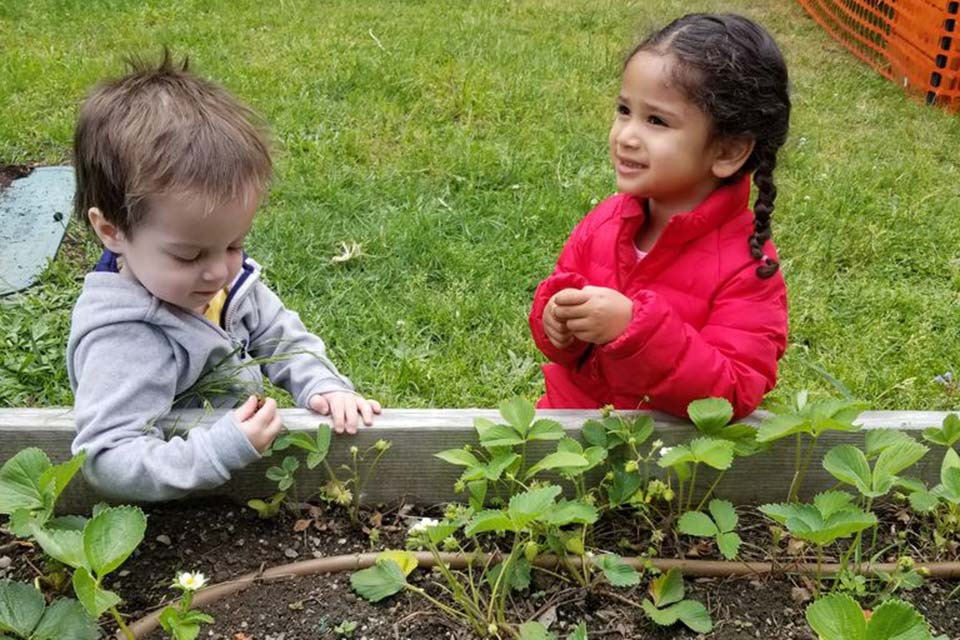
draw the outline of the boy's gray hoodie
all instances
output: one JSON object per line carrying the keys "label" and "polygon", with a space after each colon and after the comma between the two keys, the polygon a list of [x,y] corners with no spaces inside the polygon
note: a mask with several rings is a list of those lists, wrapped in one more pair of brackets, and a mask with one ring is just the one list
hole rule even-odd
{"label": "boy's gray hoodie", "polygon": [[[231,410],[210,426],[192,428],[186,437],[174,436],[167,442],[156,422],[172,409],[203,406],[205,400],[215,407],[230,407],[263,388],[261,367],[272,382],[290,391],[299,407],[306,407],[312,394],[354,390],[352,385],[326,357],[323,340],[308,332],[295,312],[285,309],[279,298],[260,281],[260,266],[248,257],[229,291],[219,327],[201,315],[157,300],[141,285],[115,271],[116,257],[107,252],[95,272],[87,274],[82,292],[74,308],[67,350],[67,369],[75,397],[77,435],[72,446],[73,453],[86,450],[85,477],[100,492],[108,497],[141,501],[176,499],[192,490],[217,486],[228,480],[232,473],[260,457],[236,423]],[[272,360],[257,367],[251,358]]]}

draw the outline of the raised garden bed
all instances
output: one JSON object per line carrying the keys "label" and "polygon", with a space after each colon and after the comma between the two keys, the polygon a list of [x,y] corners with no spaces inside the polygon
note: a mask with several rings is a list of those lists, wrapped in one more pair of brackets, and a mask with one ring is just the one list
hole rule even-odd
{"label": "raised garden bed", "polygon": [[[866,412],[857,421],[874,434],[865,439],[864,431],[826,431],[802,455],[814,461],[796,492],[798,501],[760,512],[746,505],[784,503],[797,463],[793,435],[756,455],[740,457],[722,474],[705,464],[682,485],[670,479],[671,496],[624,500],[617,510],[605,510],[604,501],[614,502],[614,474],[636,472],[637,466],[600,467],[566,477],[572,459],[551,457],[574,450],[557,445],[571,436],[590,446],[621,428],[644,430],[640,414],[603,419],[595,412],[540,412],[535,418],[552,420],[553,436],[524,445],[523,487],[513,490],[510,504],[481,511],[475,494],[472,512],[454,512],[440,504],[465,497],[463,445],[473,443],[472,455],[509,445],[477,434],[497,424],[514,425],[523,409],[504,411],[390,411],[356,438],[335,438],[325,460],[333,469],[359,458],[381,460],[364,493],[365,508],[353,520],[332,503],[292,503],[293,489],[287,486],[287,503],[273,519],[262,520],[244,501],[272,496],[285,476],[280,460],[292,454],[304,463],[289,471],[302,499],[325,483],[324,467],[293,446],[244,471],[218,492],[198,499],[148,508],[143,541],[127,561],[97,576],[97,589],[118,593],[129,619],[139,618],[180,596],[169,587],[177,571],[204,571],[210,583],[230,583],[254,571],[256,586],[208,603],[202,590],[194,602],[217,620],[203,626],[203,637],[237,640],[292,640],[296,638],[473,638],[477,637],[580,638],[585,623],[588,638],[818,638],[808,625],[810,601],[832,589],[851,594],[862,604],[872,604],[884,621],[895,613],[917,618],[947,639],[960,637],[956,588],[960,574],[958,542],[932,533],[954,525],[939,515],[918,514],[898,492],[924,503],[918,485],[891,490],[882,478],[868,477],[865,490],[847,482],[851,497],[833,505],[834,510],[875,512],[881,517],[876,527],[860,526],[855,542],[863,556],[851,555],[853,533],[817,540],[781,511],[838,486],[837,475],[848,472],[844,457],[855,447],[866,448],[867,474],[888,463],[895,476],[902,471],[882,449],[903,441],[891,428],[919,442],[944,423],[947,414]],[[501,573],[513,581],[524,556],[535,568],[504,596],[507,615],[485,630],[455,618],[456,601],[438,569],[413,571],[393,595],[373,604],[356,595],[349,573],[287,576],[298,568],[270,567],[347,554],[347,563],[359,567],[356,554],[405,547],[410,525],[425,516],[442,520],[451,517],[458,542],[431,538],[431,527],[418,534],[421,564],[429,549],[484,554],[470,571],[480,573],[507,559]],[[55,463],[68,459],[73,430],[69,410],[4,411],[0,411],[1,464],[27,445],[43,448]],[[657,464],[700,450],[690,442],[734,436],[700,420],[696,425],[656,415],[654,427],[643,434],[644,450],[656,440],[649,479],[669,478],[675,467]],[[51,543],[27,546],[6,535],[0,541],[0,578],[23,582],[52,573],[40,547]],[[933,456],[905,447],[910,475],[932,486],[942,481],[942,448]],[[58,511],[88,513],[95,498],[78,475],[58,500]],[[303,447],[319,441],[316,415],[287,410],[284,422]],[[855,601],[834,593],[817,603],[815,616],[849,614]],[[664,626],[668,610],[680,600],[701,603],[702,616]],[[369,557],[367,579],[378,580],[404,562],[404,556]],[[702,560],[720,561],[733,556],[739,577],[694,577],[705,570]],[[680,579],[668,570],[679,562],[687,576],[682,596],[667,595],[657,608],[652,593],[674,590]],[[571,500],[593,482],[607,488],[574,509]],[[212,417],[190,412],[175,416],[168,427],[199,423]],[[732,527],[724,505],[700,499],[708,491],[737,505]],[[810,574],[838,562],[848,569],[841,580]],[[132,625],[138,637],[163,638],[155,624]],[[599,521],[565,516],[583,507],[603,514]],[[513,501],[538,500],[517,523]],[[921,580],[917,567],[943,571],[944,579]],[[791,428],[767,419],[761,433]],[[853,419],[849,409],[835,416],[835,427]],[[566,499],[550,488],[555,481],[566,486]],[[523,541],[523,553],[511,553],[511,540]],[[726,532],[739,536],[732,554]],[[716,524],[714,534],[702,531],[705,520]],[[879,495],[853,499],[861,489]],[[371,596],[359,579],[355,591]],[[773,572],[757,569],[773,559]],[[480,580],[481,592],[497,582]],[[755,427],[771,416],[749,419]],[[117,631],[105,614],[105,629]],[[612,461],[617,445],[607,442]],[[818,464],[829,450],[830,464]],[[539,463],[547,473],[530,470]]]}

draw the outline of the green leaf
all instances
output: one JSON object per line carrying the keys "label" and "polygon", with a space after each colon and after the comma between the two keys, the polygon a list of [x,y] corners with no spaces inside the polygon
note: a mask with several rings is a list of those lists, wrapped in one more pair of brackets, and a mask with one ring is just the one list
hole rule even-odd
{"label": "green leaf", "polygon": [[439,522],[436,526],[427,528],[427,534],[432,544],[438,544],[454,533],[460,527],[456,524],[446,520]]}
{"label": "green leaf", "polygon": [[520,397],[516,397],[511,399],[501,402],[499,409],[502,416],[520,435],[525,436],[529,428],[535,417],[535,406],[529,401]]}
{"label": "green leaf", "polygon": [[528,588],[531,581],[531,566],[525,557],[520,556],[511,565],[510,575],[503,578],[500,577],[506,563],[502,562],[495,564],[486,574],[486,579],[491,589],[497,584],[498,580],[502,580],[511,590],[520,591]]}
{"label": "green leaf", "polygon": [[680,601],[683,598],[684,592],[682,577],[680,571],[674,568],[652,580],[649,586],[648,591],[653,598],[654,602],[658,608],[670,604]]}
{"label": "green leaf", "polygon": [[523,623],[518,627],[519,635],[519,640],[549,640],[550,636],[546,627],[540,623],[535,621]]}
{"label": "green leaf", "polygon": [[856,508],[853,504],[854,495],[843,491],[830,491],[818,494],[814,498],[814,504],[824,520],[828,520],[835,513],[851,508]]}
{"label": "green leaf", "polygon": [[583,453],[584,457],[588,460],[589,466],[588,468],[592,468],[600,464],[606,460],[608,456],[607,450],[603,447],[599,446],[592,446],[584,450]]}
{"label": "green leaf", "polygon": [[714,435],[731,421],[733,414],[733,409],[729,401],[723,398],[706,398],[691,402],[687,408],[689,418],[700,431],[708,435]]}
{"label": "green leaf", "polygon": [[330,426],[325,424],[318,425],[318,430],[316,436],[316,452],[320,454],[322,457],[326,457],[329,451],[333,432]]}
{"label": "green leaf", "polygon": [[515,453],[509,452],[495,455],[487,464],[482,466],[484,477],[489,480],[496,481],[500,479],[504,471],[520,460],[520,456]]}
{"label": "green leaf", "polygon": [[731,465],[733,460],[734,446],[732,442],[726,440],[711,438],[697,438],[691,441],[689,445],[695,461],[702,463],[719,470],[723,470],[728,469]]}
{"label": "green leaf", "polygon": [[386,560],[371,567],[356,572],[351,575],[351,585],[358,595],[371,602],[378,602],[403,590],[407,584],[405,575],[397,563],[390,560]]}
{"label": "green leaf", "polygon": [[565,431],[562,425],[554,420],[540,419],[533,423],[527,435],[527,440],[532,441],[536,440],[540,441],[545,440],[558,440],[566,436]]}
{"label": "green leaf", "polygon": [[488,488],[488,482],[485,480],[478,480],[467,483],[467,490],[469,494],[469,499],[468,501],[471,507],[476,511],[482,510],[485,498]]}
{"label": "green leaf", "polygon": [[582,433],[585,441],[591,445],[605,447],[607,446],[607,439],[606,430],[603,424],[595,420],[587,420],[582,427]]}
{"label": "green leaf", "polygon": [[634,445],[638,446],[645,442],[653,433],[655,429],[655,422],[651,416],[647,415],[641,415],[629,420],[625,420],[626,426],[627,437],[634,440]]}
{"label": "green leaf", "polygon": [[87,561],[94,574],[101,578],[111,572],[123,563],[142,541],[146,528],[146,517],[139,507],[122,506],[114,508],[105,509],[88,521],[83,533],[84,548]]}
{"label": "green leaf", "polygon": [[919,513],[930,513],[935,510],[939,502],[938,497],[933,493],[926,491],[917,491],[909,494],[908,499],[912,509]]}
{"label": "green leaf", "polygon": [[588,640],[587,632],[587,628],[585,624],[581,621],[574,629],[570,636],[568,636],[567,640]]}
{"label": "green leaf", "polygon": [[944,420],[941,428],[929,428],[924,430],[923,437],[929,441],[948,448],[960,441],[960,417],[956,414],[949,414]]}
{"label": "green leaf", "polygon": [[694,457],[690,447],[686,445],[677,445],[669,448],[667,453],[661,455],[658,464],[661,468],[673,467],[679,464],[692,461]]}
{"label": "green leaf", "polygon": [[33,632],[32,640],[95,640],[100,637],[99,628],[87,613],[81,604],[75,600],[69,599],[61,599],[53,603],[46,609],[40,622]]}
{"label": "green leaf", "polygon": [[605,554],[595,559],[594,564],[601,569],[607,581],[612,585],[618,587],[624,587],[637,585],[640,581],[640,574],[631,566],[623,561],[620,556],[613,554]]}
{"label": "green leaf", "polygon": [[281,463],[281,467],[286,471],[288,475],[292,474],[298,470],[300,465],[299,461],[296,457],[292,456],[286,456]]}
{"label": "green leaf", "polygon": [[901,431],[894,429],[883,428],[866,430],[865,439],[866,453],[868,458],[874,458],[885,449],[903,442],[914,442],[912,438]]}
{"label": "green leaf", "polygon": [[819,636],[820,640],[866,640],[866,621],[860,606],[848,595],[831,594],[821,598],[807,607],[805,614],[808,624]]}
{"label": "green leaf", "polygon": [[474,515],[465,528],[464,533],[468,536],[472,536],[482,533],[493,531],[500,532],[516,530],[514,523],[505,513],[499,510],[484,510]]}
{"label": "green leaf", "polygon": [[883,449],[876,462],[872,474],[872,487],[874,492],[880,495],[886,494],[892,487],[898,473],[910,467],[922,458],[930,450],[925,446],[911,439],[907,442],[901,442]]}
{"label": "green leaf", "polygon": [[642,607],[653,622],[662,626],[669,626],[679,621],[698,633],[707,633],[712,630],[712,622],[707,611],[701,603],[690,600],[684,600],[673,605],[662,609],[655,608],[649,600],[643,600]]}
{"label": "green leaf", "polygon": [[21,450],[0,467],[0,514],[10,514],[15,510],[23,508],[33,510],[44,508],[43,494],[40,483],[40,479],[43,474],[51,465],[48,457],[41,449],[31,447]]}
{"label": "green leaf", "polygon": [[724,557],[729,560],[733,560],[738,554],[742,540],[738,534],[734,532],[719,533],[716,539],[718,547]]}
{"label": "green leaf", "polygon": [[543,519],[547,523],[558,526],[563,526],[574,523],[581,524],[592,524],[598,519],[599,515],[597,509],[587,504],[576,501],[562,501],[547,512]]}
{"label": "green leaf", "polygon": [[376,561],[377,565],[388,560],[394,562],[398,565],[405,576],[409,576],[418,566],[418,561],[416,555],[409,551],[403,550],[387,550],[378,554]]}
{"label": "green leaf", "polygon": [[876,608],[867,624],[866,637],[870,640],[930,640],[931,634],[928,626],[923,616],[910,604],[901,600],[891,599],[884,602]]}
{"label": "green leaf", "polygon": [[686,512],[680,518],[677,524],[678,529],[682,534],[704,537],[713,537],[720,532],[711,518],[702,512]]}
{"label": "green leaf", "polygon": [[98,620],[104,612],[120,603],[122,599],[114,593],[101,588],[84,566],[75,570],[72,579],[73,588],[78,599],[91,617]]}
{"label": "green leaf", "polygon": [[796,515],[796,506],[792,504],[782,503],[772,503],[759,506],[758,510],[783,526],[787,519],[792,516]]}
{"label": "green leaf", "polygon": [[738,521],[738,517],[732,503],[726,500],[712,499],[709,504],[708,508],[720,532],[728,532],[732,531],[736,528]]}
{"label": "green leaf", "polygon": [[489,449],[496,447],[508,447],[522,444],[524,440],[513,428],[503,425],[494,425],[483,432],[480,436],[480,442],[483,447]]}
{"label": "green leaf", "polygon": [[779,415],[765,421],[759,426],[756,439],[759,443],[770,442],[798,433],[810,433],[809,423],[805,419],[796,415],[789,415]]}
{"label": "green leaf", "polygon": [[45,605],[45,601],[41,592],[29,585],[6,580],[0,580],[0,631],[11,631],[26,638],[30,636],[43,614]]}
{"label": "green leaf", "polygon": [[555,506],[555,500],[563,490],[558,486],[551,485],[544,487],[527,491],[523,493],[514,495],[510,500],[508,508],[509,519],[514,523],[514,531],[518,531],[526,527],[529,523],[546,515],[547,511]]}
{"label": "green leaf", "polygon": [[324,457],[323,455],[317,452],[308,452],[306,459],[306,465],[308,469],[314,469],[323,461]]}
{"label": "green leaf", "polygon": [[613,469],[614,476],[613,481],[607,488],[608,498],[612,507],[619,506],[628,502],[642,485],[642,478],[638,472],[627,472],[621,465]]}
{"label": "green leaf", "polygon": [[851,445],[845,444],[834,447],[828,451],[823,460],[823,466],[829,473],[842,482],[855,486],[863,495],[868,496],[872,495],[871,472],[866,457],[862,451]]}
{"label": "green leaf", "polygon": [[470,452],[463,449],[450,449],[433,454],[434,456],[448,463],[461,466],[471,467],[480,466],[480,460]]}
{"label": "green leaf", "polygon": [[58,498],[82,465],[86,458],[86,453],[82,451],[77,455],[73,456],[70,460],[60,464],[54,465],[45,470],[41,476],[40,481],[40,485],[44,493],[51,492],[54,501]]}
{"label": "green leaf", "polygon": [[279,437],[271,448],[276,451],[285,450],[291,446],[295,446],[309,452],[313,452],[317,450],[316,444],[313,438],[305,432],[301,431],[294,431],[285,433]]}
{"label": "green leaf", "polygon": [[83,535],[82,531],[51,529],[38,526],[32,526],[32,534],[46,554],[68,566],[75,568],[85,567],[89,568],[89,563],[85,555]]}
{"label": "green leaf", "polygon": [[56,517],[49,520],[44,526],[48,529],[66,531],[76,531],[81,532],[85,526],[88,519],[82,516],[76,515],[65,515]]}
{"label": "green leaf", "polygon": [[541,471],[555,469],[564,469],[573,470],[585,468],[589,466],[589,461],[582,455],[561,451],[546,455],[539,461],[528,469],[525,475],[525,479],[529,479]]}

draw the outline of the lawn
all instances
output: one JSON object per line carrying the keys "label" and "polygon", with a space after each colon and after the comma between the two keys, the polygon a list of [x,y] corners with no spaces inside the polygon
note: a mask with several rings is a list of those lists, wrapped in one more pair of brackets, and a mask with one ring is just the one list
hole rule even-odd
{"label": "lawn", "polygon": [[[190,58],[194,70],[220,81],[264,115],[275,134],[277,176],[247,246],[277,291],[327,343],[334,359],[363,391],[391,406],[489,407],[510,394],[535,398],[541,391],[540,361],[525,324],[533,289],[548,272],[575,221],[615,188],[605,149],[623,54],[643,32],[692,10],[742,12],[772,30],[785,51],[792,75],[794,118],[776,178],[779,189],[774,231],[790,293],[791,337],[774,398],[784,398],[801,388],[830,391],[838,384],[877,409],[955,409],[959,399],[932,378],[960,366],[960,178],[955,161],[960,142],[960,118],[912,101],[828,38],[796,3],[785,0],[707,2],[578,0],[402,2],[387,0],[236,2],[191,1],[33,0],[0,3],[0,163],[67,163],[78,102],[96,79],[121,73],[127,54],[158,55],[163,46]],[[34,289],[0,301],[0,406],[63,405],[72,402],[63,359],[71,304],[98,251],[74,223],[66,248]],[[361,249],[345,261],[332,260],[354,244]]]}

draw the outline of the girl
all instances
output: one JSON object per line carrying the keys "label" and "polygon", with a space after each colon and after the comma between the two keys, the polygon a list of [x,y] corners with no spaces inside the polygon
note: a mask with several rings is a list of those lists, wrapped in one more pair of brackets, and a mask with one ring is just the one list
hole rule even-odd
{"label": "girl", "polygon": [[[702,397],[725,397],[738,417],[751,413],[775,384],[777,365],[787,343],[786,290],[771,240],[770,220],[776,194],[773,176],[777,154],[786,139],[790,109],[785,62],[775,42],[763,28],[742,16],[691,14],[676,20],[635,48],[626,60],[609,143],[619,193],[605,201],[580,222],[565,245],[553,274],[538,285],[529,321],[536,344],[552,362],[544,366],[546,393],[537,406],[544,408],[596,408],[610,404],[620,409],[654,409],[685,417],[688,403]],[[758,192],[752,213],[748,203],[751,173]]]}

